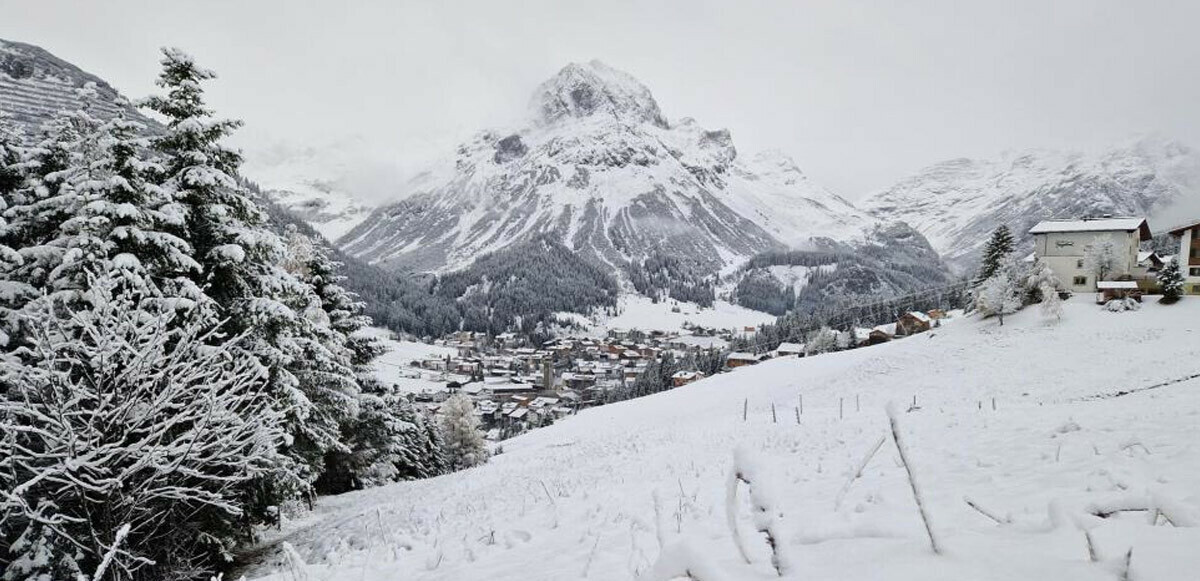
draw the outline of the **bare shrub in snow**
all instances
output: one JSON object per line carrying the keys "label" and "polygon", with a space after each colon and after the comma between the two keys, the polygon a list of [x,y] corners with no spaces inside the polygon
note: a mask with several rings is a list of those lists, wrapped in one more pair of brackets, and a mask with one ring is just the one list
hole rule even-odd
{"label": "bare shrub in snow", "polygon": [[1096,236],[1090,244],[1086,247],[1084,255],[1084,268],[1094,276],[1096,281],[1106,280],[1116,270],[1118,263],[1116,246],[1112,238],[1107,236]]}
{"label": "bare shrub in snow", "polygon": [[70,310],[46,300],[43,311],[30,321],[29,346],[0,359],[0,531],[10,554],[0,556],[0,569],[8,561],[4,579],[72,579],[105,565],[105,579],[154,579],[195,576],[210,571],[218,559],[226,558],[236,539],[249,532],[243,509],[249,481],[269,473],[282,437],[279,418],[264,395],[265,369],[230,341],[214,347],[216,322],[196,311],[188,315],[154,311],[133,291],[114,292],[115,282],[101,278],[83,295],[90,309]]}
{"label": "bare shrub in snow", "polygon": [[911,462],[911,455],[901,434],[899,423],[899,410],[893,403],[888,403],[887,410],[891,431],[902,462],[906,471],[915,501],[917,505],[934,553],[941,554],[942,550],[934,531],[921,488],[918,483],[916,472]]}

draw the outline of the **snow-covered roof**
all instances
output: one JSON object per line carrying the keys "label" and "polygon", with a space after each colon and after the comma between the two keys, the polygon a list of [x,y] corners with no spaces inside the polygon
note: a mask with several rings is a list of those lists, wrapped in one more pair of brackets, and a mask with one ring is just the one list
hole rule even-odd
{"label": "snow-covered roof", "polygon": [[1195,228],[1200,227],[1200,221],[1192,221],[1192,222],[1182,225],[1171,228],[1168,232],[1173,235],[1181,236],[1184,231]]}
{"label": "snow-covered roof", "polygon": [[889,335],[896,335],[896,323],[887,323],[889,324],[880,325],[873,328],[872,331],[879,331],[885,333]]}
{"label": "snow-covered roof", "polygon": [[1101,290],[1130,290],[1138,288],[1137,283],[1133,281],[1097,281],[1097,288]]}
{"label": "snow-covered roof", "polygon": [[677,379],[685,379],[698,377],[700,374],[696,371],[676,371],[672,376],[672,378]]}
{"label": "snow-covered roof", "polygon": [[931,318],[925,313],[920,311],[911,311],[907,314],[913,317],[922,322],[931,322]]}
{"label": "snow-covered roof", "polygon": [[783,353],[799,353],[803,352],[805,347],[804,344],[788,342],[784,342],[779,345],[776,351]]}
{"label": "snow-covered roof", "polygon": [[529,412],[528,408],[518,408],[507,415],[509,418],[519,419],[525,416]]}
{"label": "snow-covered roof", "polygon": [[760,359],[758,355],[746,352],[732,352],[727,356],[727,360],[749,360],[756,361]]}
{"label": "snow-covered roof", "polygon": [[1077,232],[1134,231],[1140,231],[1141,240],[1149,240],[1152,236],[1145,218],[1131,217],[1129,218],[1114,218],[1067,220],[1043,220],[1029,230],[1030,234]]}

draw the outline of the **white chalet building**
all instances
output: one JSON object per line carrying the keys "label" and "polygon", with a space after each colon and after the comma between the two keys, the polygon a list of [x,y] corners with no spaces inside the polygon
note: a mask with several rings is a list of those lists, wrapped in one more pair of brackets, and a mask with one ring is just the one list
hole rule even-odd
{"label": "white chalet building", "polygon": [[1138,258],[1141,242],[1152,238],[1148,224],[1144,218],[1105,218],[1070,220],[1045,220],[1036,225],[1028,232],[1034,236],[1034,253],[1036,258],[1049,266],[1061,282],[1064,288],[1076,292],[1089,292],[1097,290],[1095,276],[1085,268],[1084,256],[1087,250],[1097,237],[1107,237],[1112,239],[1116,248],[1117,264],[1109,278],[1137,274]]}
{"label": "white chalet building", "polygon": [[1179,261],[1181,272],[1185,276],[1184,293],[1189,294],[1200,294],[1200,220],[1189,224],[1175,228],[1170,231],[1172,235],[1180,238],[1180,249],[1175,259]]}

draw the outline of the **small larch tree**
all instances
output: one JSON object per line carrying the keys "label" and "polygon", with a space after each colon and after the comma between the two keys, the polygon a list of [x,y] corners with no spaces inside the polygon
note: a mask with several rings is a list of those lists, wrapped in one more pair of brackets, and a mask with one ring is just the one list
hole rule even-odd
{"label": "small larch tree", "polygon": [[1016,265],[1010,260],[1002,262],[992,276],[984,281],[975,292],[975,308],[986,317],[996,316],[1001,327],[1004,323],[1004,316],[1015,312],[1022,306],[1021,293],[1021,285],[1017,282]]}
{"label": "small larch tree", "polygon": [[473,402],[466,395],[458,394],[446,400],[441,409],[441,425],[442,439],[447,461],[452,470],[464,469],[484,463],[488,457],[486,445],[479,428],[479,421],[474,412]]}
{"label": "small larch tree", "polygon": [[1115,273],[1118,267],[1118,259],[1116,245],[1111,237],[1103,236],[1097,236],[1085,250],[1084,257],[1084,268],[1094,276],[1096,282],[1107,280],[1109,276]]}

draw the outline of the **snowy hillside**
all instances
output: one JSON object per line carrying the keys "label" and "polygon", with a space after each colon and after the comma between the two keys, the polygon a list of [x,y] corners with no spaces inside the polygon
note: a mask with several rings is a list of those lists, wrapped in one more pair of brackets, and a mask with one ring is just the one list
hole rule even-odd
{"label": "snowy hillside", "polygon": [[[771,525],[785,579],[1109,580],[1123,579],[1191,580],[1200,563],[1200,421],[1195,339],[1200,330],[1200,302],[1186,300],[1171,308],[1148,302],[1140,312],[1107,313],[1080,297],[1067,303],[1063,321],[1047,325],[1033,308],[1007,319],[1002,328],[993,320],[957,319],[930,333],[873,347],[801,359],[774,360],[650,397],[593,409],[504,443],[504,452],[482,467],[430,480],[410,482],[319,500],[315,514],[268,535],[251,578],[339,580],[608,579],[673,579],[689,571],[694,579],[776,579],[767,543],[754,524]],[[900,404],[899,430],[942,555],[933,553],[883,411],[889,400]],[[729,501],[726,490],[737,449],[743,450],[738,470],[755,484]],[[741,558],[726,510],[731,509],[749,560]],[[879,440],[885,442],[855,480],[853,475]],[[772,507],[752,521],[749,500]]]}
{"label": "snowy hillside", "polygon": [[861,203],[864,209],[883,220],[903,220],[924,234],[945,259],[960,266],[969,266],[992,230],[1001,223],[1022,235],[1040,220],[1055,217],[1076,217],[1092,215],[1150,215],[1159,229],[1187,219],[1179,204],[1193,207],[1200,192],[1200,153],[1176,142],[1157,138],[1145,138],[1098,154],[1045,151],[1010,154],[995,160],[955,159],[931,166],[887,189],[873,194]]}
{"label": "snowy hillside", "polygon": [[513,131],[484,131],[457,149],[453,156],[419,176],[405,200],[380,209],[338,242],[346,252],[372,262],[441,272],[461,267],[480,255],[547,232],[589,259],[618,268],[656,253],[687,259],[713,272],[759,251],[799,243],[813,236],[845,237],[861,229],[870,219],[842,198],[808,180],[789,159],[779,154],[742,159],[727,130],[706,130],[691,119],[669,122],[648,89],[631,76],[596,61],[568,65],[534,91],[529,122]]}
{"label": "snowy hillside", "polygon": [[122,113],[148,126],[157,125],[142,115],[121,95],[105,81],[65,61],[34,45],[0,39],[0,112],[8,113],[27,136],[35,136],[42,125],[60,111],[78,109],[83,101],[77,91],[89,83],[94,84],[96,97],[92,104],[97,115],[105,119]]}
{"label": "snowy hillside", "polygon": [[688,326],[699,326],[708,328],[737,330],[775,322],[775,315],[738,306],[722,300],[714,301],[713,307],[705,308],[692,303],[669,299],[654,303],[650,298],[630,293],[621,297],[618,303],[618,315],[611,317],[596,315],[589,318],[582,318],[581,322],[596,334],[601,336],[609,329],[678,332]]}

